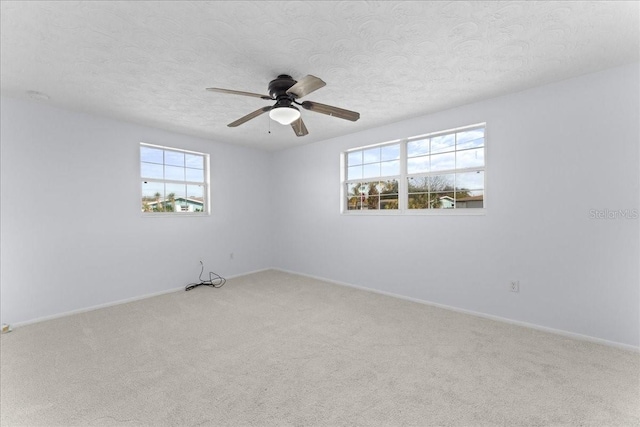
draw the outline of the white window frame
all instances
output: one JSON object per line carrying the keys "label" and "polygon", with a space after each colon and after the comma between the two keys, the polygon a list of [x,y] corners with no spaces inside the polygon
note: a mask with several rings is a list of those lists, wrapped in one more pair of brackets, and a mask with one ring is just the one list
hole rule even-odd
{"label": "white window frame", "polygon": [[[341,153],[340,160],[340,212],[344,215],[457,215],[485,215],[487,207],[487,123],[478,123],[476,124],[423,134],[385,142],[352,148]],[[477,167],[443,170],[432,172],[417,173],[409,174],[407,170],[408,157],[407,152],[407,144],[412,141],[470,130],[484,128],[484,142],[483,146],[484,158],[484,166]],[[473,172],[482,171],[484,176],[483,195],[483,208],[465,208],[443,209],[439,208],[429,209],[408,209],[408,177],[420,177],[432,175],[442,175],[456,173]],[[347,160],[349,153],[398,143],[400,144],[400,175],[389,176],[347,180],[348,161]],[[356,182],[369,182],[377,179],[383,180],[392,179],[398,179],[398,209],[354,210],[348,210],[348,202],[347,185]],[[459,150],[455,150],[456,155]]]}
{"label": "white window frame", "polygon": [[[141,211],[142,217],[183,217],[206,216],[210,215],[210,158],[209,154],[200,152],[182,149],[180,148],[140,142],[138,147],[139,186],[140,195],[139,202],[144,196],[142,188],[143,184],[150,182],[154,183],[203,186],[203,210],[199,212],[182,211],[180,208],[175,211],[165,212],[147,212]],[[194,155],[202,156],[204,169],[203,173],[204,177],[203,181],[174,180],[170,179],[149,178],[142,176],[142,164],[141,147],[146,147],[168,151]],[[163,167],[167,166],[163,159]]]}

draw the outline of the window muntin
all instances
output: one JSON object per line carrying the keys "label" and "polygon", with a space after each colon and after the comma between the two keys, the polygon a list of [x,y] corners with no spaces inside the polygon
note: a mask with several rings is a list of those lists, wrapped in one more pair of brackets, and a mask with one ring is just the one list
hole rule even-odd
{"label": "window muntin", "polygon": [[410,138],[398,142],[353,150],[344,154],[346,177],[345,183],[346,207],[345,211],[390,209],[415,211],[419,210],[484,208],[485,182],[484,176],[485,162],[485,125],[481,124],[458,129]]}
{"label": "window muntin", "polygon": [[208,213],[208,154],[140,143],[140,171],[142,195],[142,212],[146,214],[160,213],[164,214],[187,213]]}

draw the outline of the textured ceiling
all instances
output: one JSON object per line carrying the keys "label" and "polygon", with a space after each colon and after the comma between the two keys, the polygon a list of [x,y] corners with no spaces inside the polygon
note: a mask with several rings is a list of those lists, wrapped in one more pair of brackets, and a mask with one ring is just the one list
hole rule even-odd
{"label": "textured ceiling", "polygon": [[[1,1],[1,89],[4,96],[27,98],[29,90],[45,93],[49,98],[38,102],[107,116],[215,140],[273,150],[314,142],[595,71],[640,60],[639,2],[551,2],[464,2],[383,2],[361,1],[315,2],[206,2]],[[267,113],[234,129],[225,125],[269,103],[261,99],[207,92],[205,87],[218,87],[266,94],[268,82],[283,72],[298,79],[310,73],[323,79],[328,85],[303,98],[360,112],[362,118],[355,123],[303,110],[303,117],[310,134],[298,139],[290,128],[269,120]]]}

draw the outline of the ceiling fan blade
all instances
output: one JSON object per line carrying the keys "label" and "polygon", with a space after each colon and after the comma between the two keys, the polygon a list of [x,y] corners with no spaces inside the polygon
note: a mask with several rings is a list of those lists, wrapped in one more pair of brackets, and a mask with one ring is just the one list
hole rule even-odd
{"label": "ceiling fan blade", "polygon": [[232,90],[219,88],[206,88],[206,90],[210,91],[223,93],[240,95],[261,98],[267,100],[272,100],[273,98],[267,95],[264,95],[253,93],[241,91]]}
{"label": "ceiling fan blade", "polygon": [[290,88],[286,92],[287,94],[291,94],[298,98],[303,97],[325,86],[326,84],[323,80],[311,75],[307,75],[296,83]]}
{"label": "ceiling fan blade", "polygon": [[301,117],[295,121],[291,123],[291,126],[298,137],[304,136],[308,134],[308,131]]}
{"label": "ceiling fan blade", "polygon": [[299,104],[304,108],[311,111],[336,117],[343,119],[353,121],[357,121],[360,117],[360,113],[340,108],[319,103],[309,101],[305,101]]}
{"label": "ceiling fan blade", "polygon": [[270,106],[268,106],[257,110],[231,123],[226,126],[230,127],[236,127],[272,109],[274,107]]}

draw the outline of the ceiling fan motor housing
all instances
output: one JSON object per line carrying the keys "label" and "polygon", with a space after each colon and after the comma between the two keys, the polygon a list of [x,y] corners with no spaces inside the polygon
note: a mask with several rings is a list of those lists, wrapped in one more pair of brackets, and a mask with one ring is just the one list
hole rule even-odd
{"label": "ceiling fan motor housing", "polygon": [[278,76],[278,77],[270,82],[268,87],[271,97],[279,101],[284,101],[286,97],[286,99],[291,101],[294,95],[287,94],[286,91],[292,87],[297,82],[291,76],[282,74]]}

